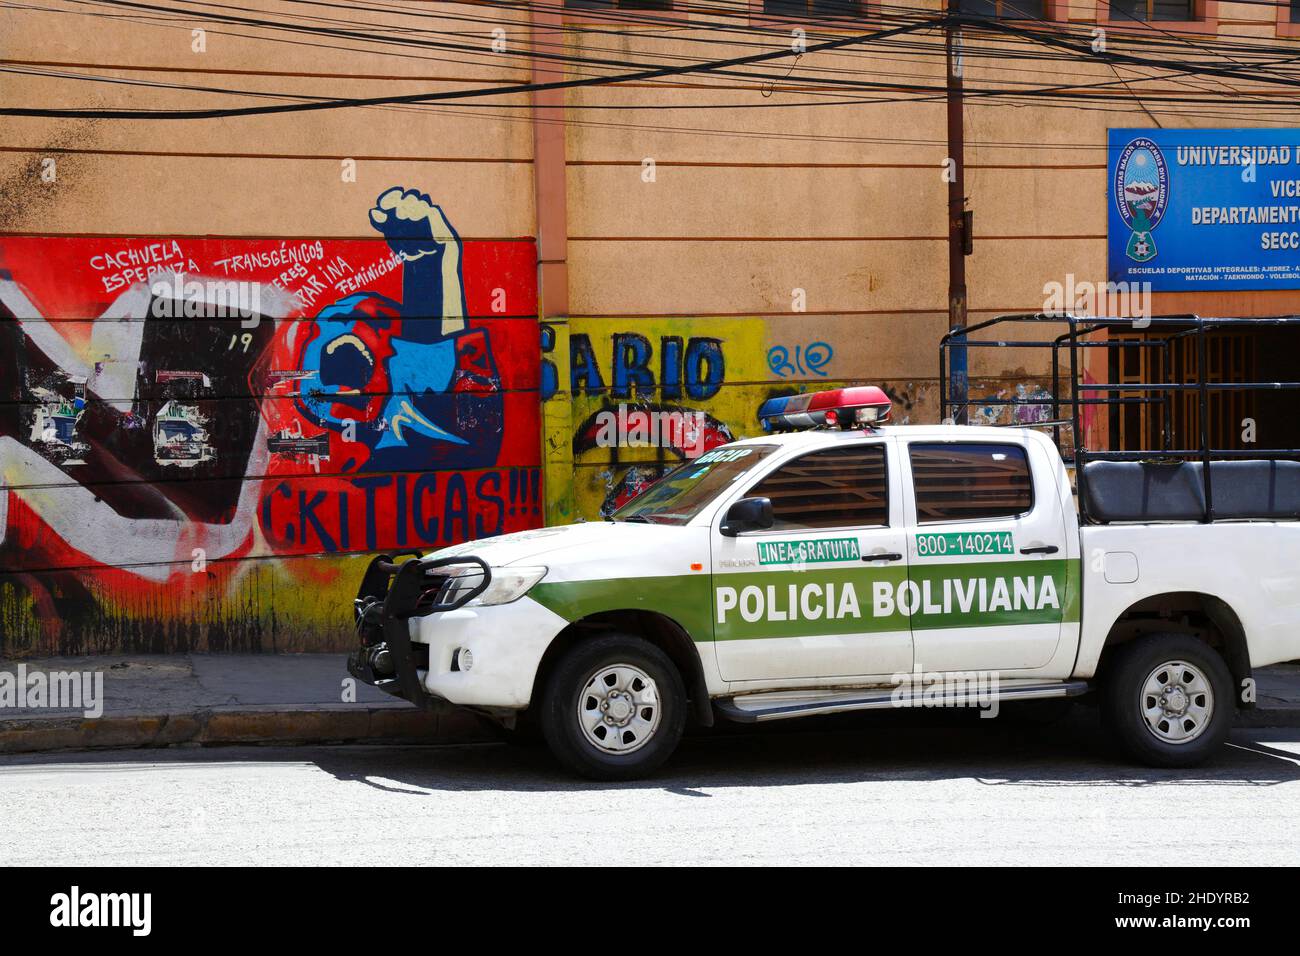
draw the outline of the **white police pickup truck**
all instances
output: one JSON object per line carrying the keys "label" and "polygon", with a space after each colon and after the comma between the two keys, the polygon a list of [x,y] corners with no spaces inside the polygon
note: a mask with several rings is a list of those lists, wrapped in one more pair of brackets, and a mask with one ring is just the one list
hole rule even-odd
{"label": "white police pickup truck", "polygon": [[1217,521],[1201,521],[1195,461],[1157,467],[1139,462],[1091,462],[1087,483],[1089,524],[1080,525],[1067,468],[1050,437],[1029,429],[953,426],[884,427],[890,401],[878,387],[860,387],[772,400],[759,413],[771,434],[719,447],[673,470],[606,520],[516,533],[410,558],[376,557],[358,593],[357,614],[362,646],[349,658],[350,673],[417,703],[440,699],[485,713],[507,726],[533,721],[559,760],[576,772],[597,779],[627,779],[650,773],[672,754],[688,721],[760,721],[915,704],[942,681],[946,704],[1070,697],[1094,691],[1109,728],[1130,756],[1158,767],[1191,767],[1221,746],[1238,706],[1250,706],[1251,668],[1300,657],[1300,462],[1238,461],[1213,464]]}

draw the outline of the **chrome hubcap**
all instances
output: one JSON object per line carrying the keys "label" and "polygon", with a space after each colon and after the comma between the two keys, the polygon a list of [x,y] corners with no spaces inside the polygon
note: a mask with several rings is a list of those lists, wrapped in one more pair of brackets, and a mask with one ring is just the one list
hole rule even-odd
{"label": "chrome hubcap", "polygon": [[1199,737],[1207,727],[1213,715],[1214,697],[1209,681],[1198,667],[1183,661],[1171,661],[1160,665],[1151,671],[1143,685],[1140,707],[1148,729],[1157,739],[1170,744],[1185,744]]}
{"label": "chrome hubcap", "polygon": [[640,668],[625,663],[601,668],[590,677],[578,699],[577,718],[586,740],[600,751],[621,754],[633,752],[648,743],[659,726],[661,710],[655,682]]}

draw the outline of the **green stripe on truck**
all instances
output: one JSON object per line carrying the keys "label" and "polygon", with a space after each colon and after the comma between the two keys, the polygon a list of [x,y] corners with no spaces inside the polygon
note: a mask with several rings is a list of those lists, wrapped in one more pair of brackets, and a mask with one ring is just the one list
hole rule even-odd
{"label": "green stripe on truck", "polygon": [[757,571],[716,575],[698,574],[563,582],[540,582],[528,596],[571,623],[601,611],[640,610],[660,613],[677,621],[695,641],[751,639],[844,633],[1038,624],[1079,621],[1080,566],[1077,560],[1019,560],[996,562],[955,562],[930,565]]}

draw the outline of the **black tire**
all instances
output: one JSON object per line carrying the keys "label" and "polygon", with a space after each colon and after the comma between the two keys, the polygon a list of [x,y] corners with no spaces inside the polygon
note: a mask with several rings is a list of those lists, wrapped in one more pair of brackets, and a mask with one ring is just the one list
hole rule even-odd
{"label": "black tire", "polygon": [[[1102,675],[1101,714],[1104,724],[1114,741],[1130,757],[1149,766],[1165,768],[1193,767],[1203,762],[1222,746],[1231,728],[1235,706],[1233,682],[1225,662],[1215,650],[1203,642],[1184,634],[1152,634],[1116,648],[1114,658],[1106,664]],[[1200,696],[1209,704],[1204,719],[1194,721],[1189,710],[1179,722],[1190,721],[1195,735],[1181,743],[1168,742],[1148,721],[1143,712],[1144,703],[1158,703],[1154,696],[1144,694],[1144,685],[1161,665],[1183,662],[1200,672],[1208,685],[1209,695],[1191,695],[1192,703]],[[1170,719],[1161,720],[1157,714],[1155,727],[1171,725]],[[1189,699],[1185,693],[1178,701]]]}
{"label": "black tire", "polygon": [[[549,677],[539,719],[548,746],[559,761],[574,772],[594,780],[611,781],[636,779],[652,773],[670,757],[679,743],[686,722],[687,696],[679,671],[663,651],[643,639],[619,632],[584,641],[569,650]],[[588,697],[583,709],[592,711],[591,700],[601,703],[601,693],[593,694],[589,686],[604,669],[628,664],[653,680],[659,708],[633,708],[633,720],[654,720],[654,727],[646,731],[639,743],[634,733],[627,752],[617,753],[602,749],[590,740],[579,720],[580,697]],[[620,735],[633,733],[630,724]],[[597,728],[610,734],[610,728]]]}

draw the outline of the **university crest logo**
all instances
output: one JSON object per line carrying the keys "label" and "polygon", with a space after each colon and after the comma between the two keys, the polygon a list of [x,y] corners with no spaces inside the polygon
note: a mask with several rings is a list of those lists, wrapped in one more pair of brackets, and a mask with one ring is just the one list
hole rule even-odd
{"label": "university crest logo", "polygon": [[1154,142],[1146,138],[1137,138],[1128,143],[1120,154],[1116,167],[1113,188],[1118,210],[1124,222],[1132,231],[1125,254],[1136,262],[1146,262],[1155,258],[1157,251],[1152,233],[1161,220],[1168,205],[1169,191],[1169,174],[1162,152]]}

